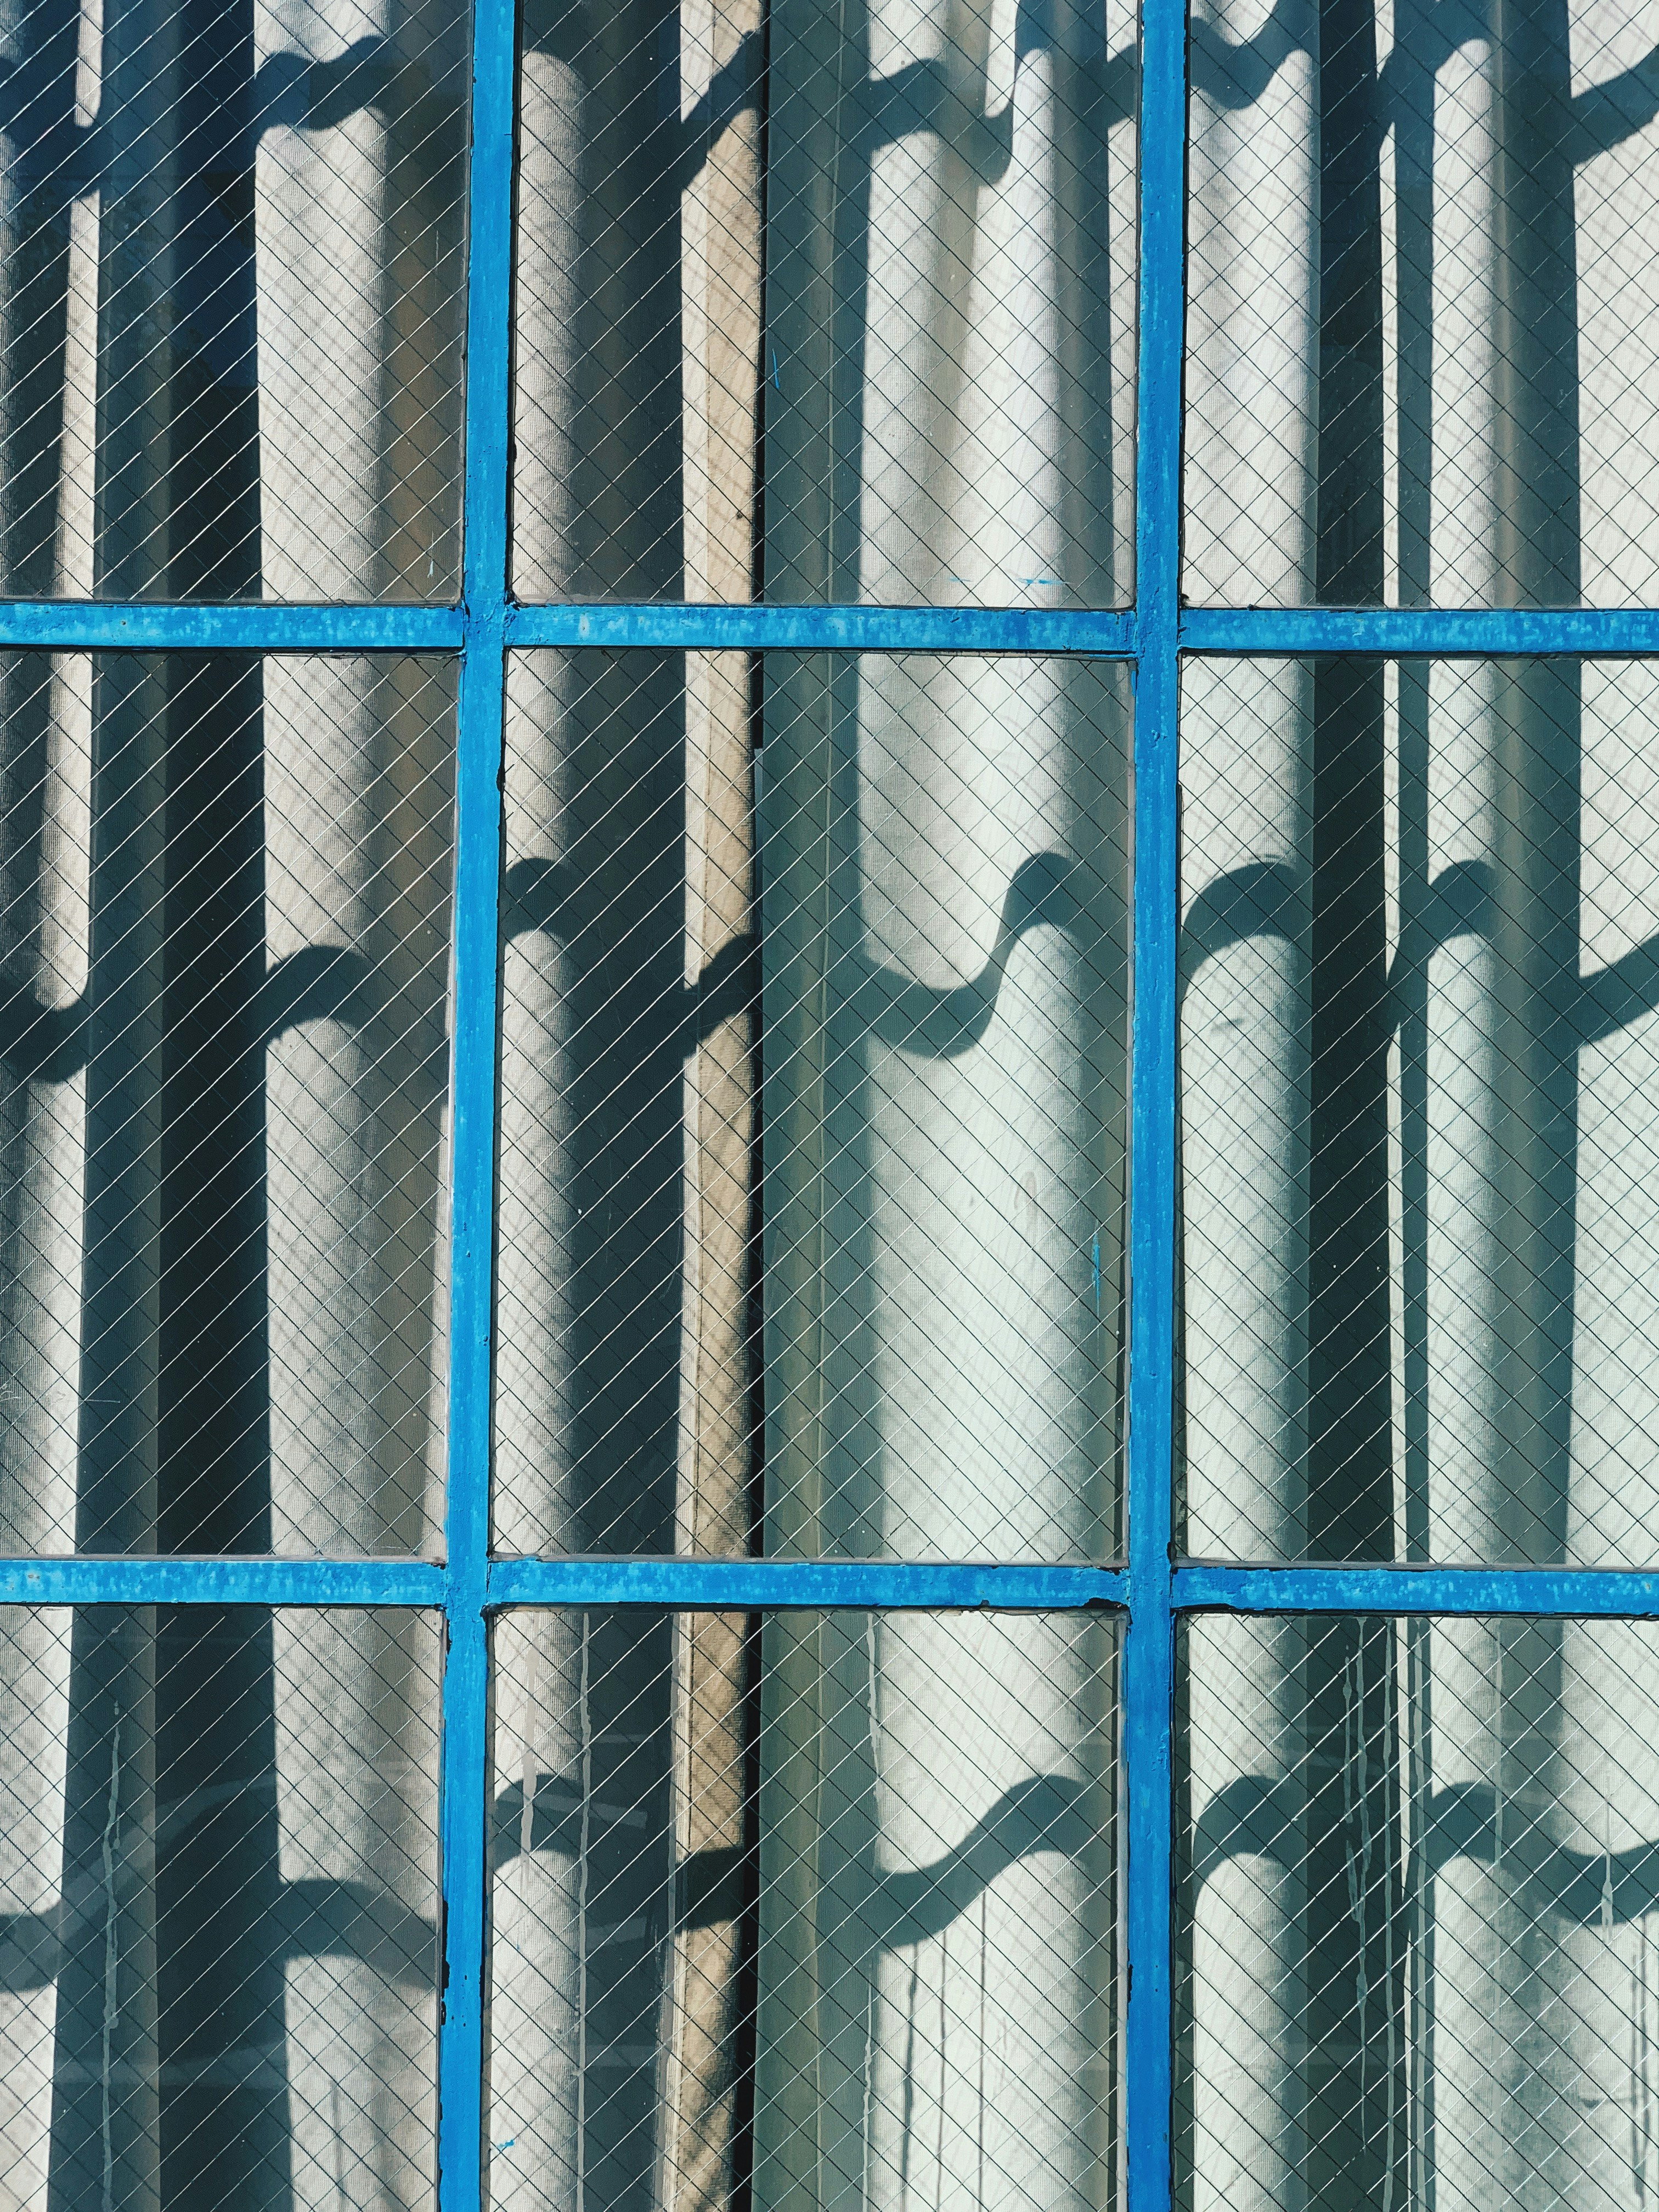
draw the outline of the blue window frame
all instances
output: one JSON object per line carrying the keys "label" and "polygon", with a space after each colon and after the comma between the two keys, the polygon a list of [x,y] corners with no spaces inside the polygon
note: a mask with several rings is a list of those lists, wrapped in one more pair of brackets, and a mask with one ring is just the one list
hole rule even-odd
{"label": "blue window frame", "polygon": [[[1144,0],[1141,22],[1139,400],[1134,606],[1121,612],[859,606],[517,604],[507,591],[515,21],[511,0],[477,0],[472,52],[463,597],[457,606],[118,604],[21,599],[0,606],[0,642],[16,647],[459,653],[460,659],[455,888],[452,1317],[446,1538],[441,1562],[135,1556],[0,1560],[0,1601],[7,1603],[436,1607],[447,1623],[441,1810],[444,1966],[440,2049],[439,2201],[443,2212],[469,2212],[481,2202],[489,1616],[502,1607],[1114,1608],[1124,1620],[1121,1736],[1128,1981],[1124,2114],[1128,2212],[1165,2212],[1171,2201],[1173,1749],[1177,1617],[1193,1611],[1659,1617],[1659,1576],[1632,1570],[1190,1565],[1172,1559],[1176,1156],[1177,701],[1184,655],[1642,655],[1659,653],[1659,610],[1183,609],[1180,585],[1187,45],[1182,0]],[[504,667],[510,647],[536,646],[1071,653],[1127,661],[1135,684],[1133,1060],[1129,1224],[1130,1331],[1127,1562],[1121,1569],[597,1558],[490,1559],[489,1498]]]}

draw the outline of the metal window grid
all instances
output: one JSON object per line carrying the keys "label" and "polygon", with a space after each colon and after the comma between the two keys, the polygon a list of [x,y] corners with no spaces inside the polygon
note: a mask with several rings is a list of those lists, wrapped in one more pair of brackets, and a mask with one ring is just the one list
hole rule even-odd
{"label": "metal window grid", "polygon": [[[1177,702],[1180,663],[1186,655],[1659,655],[1659,610],[1183,609],[1180,585],[1187,42],[1184,0],[1142,0],[1135,605],[1124,611],[816,605],[517,603],[507,592],[516,21],[513,0],[475,0],[472,52],[463,599],[452,606],[31,601],[0,602],[0,646],[60,651],[230,649],[272,653],[447,651],[460,655],[454,962],[453,1267],[446,1547],[443,1561],[133,1556],[0,1559],[0,1603],[430,1607],[447,1621],[441,1817],[444,1935],[438,2142],[440,2212],[471,2212],[481,2204],[487,1804],[488,1619],[502,1607],[1113,1608],[1125,1616],[1120,1757],[1125,1818],[1127,1997],[1124,2094],[1127,2212],[1167,2212],[1171,2200],[1173,1731],[1176,1616],[1189,1611],[1659,1618],[1659,1574],[1623,1570],[1217,1565],[1172,1559],[1172,1373],[1175,1316]],[[1070,654],[1127,661],[1135,688],[1128,1559],[1118,1568],[626,1558],[489,1559],[489,1535],[501,799],[506,653],[527,646]]]}

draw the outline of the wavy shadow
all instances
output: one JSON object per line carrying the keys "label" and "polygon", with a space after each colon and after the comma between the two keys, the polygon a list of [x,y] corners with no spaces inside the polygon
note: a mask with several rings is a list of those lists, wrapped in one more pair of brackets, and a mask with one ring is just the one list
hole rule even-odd
{"label": "wavy shadow", "polygon": [[[1012,164],[1014,100],[1009,100],[993,115],[973,105],[943,60],[932,58],[908,65],[866,88],[866,118],[855,141],[858,153],[866,159],[903,137],[924,131],[936,136],[952,150],[977,184],[992,188],[1003,182]],[[1135,55],[1128,50],[1111,55],[1103,54],[1085,64],[1084,74],[1092,85],[1094,112],[1087,120],[1097,133],[1133,115],[1136,90]],[[1047,9],[1021,0],[1015,32],[1015,64],[1052,45]]]}
{"label": "wavy shadow", "polygon": [[[340,1958],[363,1962],[382,1977],[415,1989],[434,1987],[438,1963],[438,1931],[434,1920],[364,1882],[316,1879],[286,1882],[264,1925],[266,1955],[287,1960]],[[58,1908],[37,1912],[0,1914],[0,1992],[19,1996],[47,1988],[57,1980],[64,1960]]]}
{"label": "wavy shadow", "polygon": [[357,1028],[369,1023],[383,1008],[380,973],[360,953],[346,947],[313,945],[282,958],[270,965],[261,988],[257,1025],[262,1040],[269,1044],[286,1030],[310,1020],[335,1019]]}
{"label": "wavy shadow", "polygon": [[1579,980],[1576,1042],[1584,1046],[1602,1042],[1659,1007],[1659,935],[1636,946],[1607,967]]}
{"label": "wavy shadow", "polygon": [[[236,126],[229,158],[244,167],[251,166],[260,137],[275,128],[322,130],[336,127],[357,112],[372,111],[391,124],[406,121],[436,99],[448,117],[459,121],[459,89],[440,95],[425,64],[400,55],[391,40],[371,34],[360,39],[337,57],[316,61],[294,51],[273,55],[258,65],[246,90],[246,121]],[[27,142],[13,166],[13,184],[33,193],[48,187],[59,204],[104,182],[107,126],[100,118],[82,125],[59,115],[25,132]],[[0,134],[13,137],[43,97],[37,69],[0,58]]]}
{"label": "wavy shadow", "polygon": [[1191,85],[1224,111],[1237,112],[1259,101],[1279,69],[1292,54],[1313,51],[1316,34],[1314,17],[1308,0],[1278,0],[1256,35],[1246,41],[1228,40],[1212,22],[1194,17],[1189,27],[1189,68]]}
{"label": "wavy shadow", "polygon": [[[1262,935],[1297,942],[1305,911],[1306,881],[1301,871],[1285,862],[1256,862],[1218,877],[1194,900],[1181,929],[1180,985],[1184,993],[1202,962],[1231,945]],[[1433,880],[1422,906],[1407,918],[1387,985],[1394,1026],[1411,1010],[1406,1003],[1408,987],[1434,952],[1461,936],[1492,937],[1498,918],[1492,872],[1485,861],[1455,862]],[[1599,1043],[1659,1008],[1659,933],[1596,972],[1565,980],[1559,1030],[1552,1024],[1551,1034],[1565,1036],[1565,1050]]]}
{"label": "wavy shadow", "polygon": [[0,1914],[0,1991],[11,1995],[25,1994],[50,1987],[57,1978],[62,1960],[58,1913],[55,1910],[35,1913],[18,1912]]}
{"label": "wavy shadow", "polygon": [[875,1927],[884,1948],[912,1944],[939,1934],[963,1914],[1011,1864],[1047,1850],[1075,1859],[1083,1853],[1095,1836],[1084,1809],[1088,1787],[1067,1777],[1033,1776],[1006,1792],[957,1846],[937,1860],[919,1869],[878,1874],[872,1883],[871,1908],[859,1916],[865,1924]]}
{"label": "wavy shadow", "polygon": [[1371,125],[1377,143],[1403,110],[1408,116],[1423,112],[1423,89],[1461,46],[1490,35],[1491,20],[1488,0],[1440,0],[1440,5],[1412,17],[1404,39],[1393,48],[1377,74],[1377,94]]}
{"label": "wavy shadow", "polygon": [[[992,186],[1003,181],[1012,161],[1013,103],[991,115],[975,106],[937,57],[911,64],[862,87],[862,124],[849,137],[849,152],[866,159],[883,147],[918,131],[936,134],[952,149],[977,182]],[[701,167],[709,140],[759,97],[766,51],[763,32],[746,33],[696,102],[675,123],[678,155],[664,165],[664,183],[684,189]],[[593,33],[587,0],[527,0],[524,25],[524,50],[562,60],[579,73],[590,58]],[[1085,64],[1099,112],[1090,119],[1097,133],[1134,114],[1137,56],[1127,50]],[[1015,61],[1053,46],[1052,9],[1044,0],[1020,0],[1015,27]]]}
{"label": "wavy shadow", "polygon": [[[580,1853],[585,1827],[591,1839],[594,1832],[621,1827],[642,1830],[647,1825],[647,1813],[639,1806],[617,1806],[590,1798],[585,1812],[580,1783],[575,1778],[543,1771],[532,1782],[529,1849],[532,1853],[551,1851],[571,1857]],[[499,1792],[493,1807],[492,1863],[497,1872],[520,1856],[524,1846],[524,1787],[520,1779]]]}
{"label": "wavy shadow", "polygon": [[1392,1020],[1396,1026],[1403,1015],[1407,980],[1419,975],[1431,955],[1460,936],[1471,935],[1490,939],[1495,927],[1497,908],[1492,871],[1483,860],[1455,862],[1431,881],[1421,906],[1404,918],[1400,945],[1389,970],[1386,988],[1393,1007]]}
{"label": "wavy shadow", "polygon": [[413,1988],[432,1988],[438,1966],[438,1936],[435,1922],[389,1893],[360,1881],[318,1878],[284,1882],[273,1917],[272,1936],[283,1956],[289,1960],[343,1958],[363,1962],[381,1977]]}
{"label": "wavy shadow", "polygon": [[[1015,948],[1027,932],[1043,925],[1076,933],[1084,919],[1074,886],[1076,865],[1060,854],[1046,852],[1028,857],[1015,871],[1004,898],[992,952],[979,973],[965,984],[947,988],[930,986],[853,954],[845,964],[853,973],[845,1003],[852,1019],[884,1043],[929,1057],[951,1058],[981,1041],[996,1011],[1003,979]],[[748,933],[730,940],[695,982],[664,1000],[663,1019],[687,1052],[732,1014],[757,1003],[751,965],[759,941]],[[507,938],[535,933],[559,937],[568,906],[582,887],[560,864],[550,860],[517,861],[506,872],[503,927]]]}
{"label": "wavy shadow", "polygon": [[1212,879],[1193,901],[1182,924],[1178,956],[1179,988],[1184,993],[1203,962],[1232,945],[1259,937],[1274,937],[1293,944],[1304,941],[1310,885],[1304,870],[1284,861],[1251,862]]}
{"label": "wavy shadow", "polygon": [[84,993],[68,1007],[46,1007],[27,993],[17,991],[0,1005],[0,1062],[15,1083],[64,1080],[84,1069],[88,1057],[89,1000]]}
{"label": "wavy shadow", "polygon": [[1046,925],[1074,933],[1084,919],[1074,886],[1075,864],[1057,853],[1047,852],[1027,857],[1016,870],[1006,893],[992,953],[977,976],[953,988],[928,986],[856,956],[848,963],[863,971],[847,994],[846,1006],[854,1021],[884,1043],[921,1055],[951,1059],[981,1041],[994,1014],[1007,965],[1018,942],[1030,930]]}
{"label": "wavy shadow", "polygon": [[1603,83],[1588,88],[1571,99],[1573,125],[1570,158],[1577,164],[1610,150],[1645,127],[1659,115],[1659,49],[1657,46],[1633,66]]}
{"label": "wavy shadow", "polygon": [[[760,945],[757,933],[749,931],[728,939],[693,983],[665,995],[659,1003],[661,1019],[670,1036],[678,1036],[683,1054],[688,1054],[729,1018],[747,1010],[758,1011],[759,994],[753,964]],[[557,861],[538,860],[515,862],[507,870],[504,883],[502,927],[505,939],[532,934],[560,935],[567,902],[580,892],[586,878],[574,877]]]}
{"label": "wavy shadow", "polygon": [[[337,127],[356,112],[372,110],[390,124],[407,117],[434,96],[432,75],[422,63],[400,56],[392,40],[372,33],[358,40],[336,58],[314,61],[292,51],[270,56],[254,73],[249,96],[252,137],[275,127],[321,130]],[[459,95],[445,106],[458,106]]]}
{"label": "wavy shadow", "polygon": [[[1541,1842],[1529,1828],[1504,1845],[1504,1860],[1519,1869],[1534,1897],[1577,1926],[1628,1923],[1659,1908],[1659,1842],[1642,1843],[1614,1853],[1588,1853]],[[1191,1861],[1193,1886],[1199,1889],[1233,1858],[1261,1856],[1288,1869],[1302,1863],[1306,1849],[1299,1828],[1300,1794],[1289,1779],[1253,1776],[1238,1778],[1211,1800],[1195,1825]],[[1460,1784],[1432,1794],[1415,1880],[1430,1877],[1458,1858],[1491,1864],[1498,1861],[1497,1797],[1491,1784]]]}
{"label": "wavy shadow", "polygon": [[[957,1920],[1007,1868],[1021,1860],[1047,1850],[1077,1858],[1096,1838],[1085,1809],[1088,1786],[1064,1776],[1031,1776],[1003,1794],[956,1846],[924,1867],[885,1872],[866,1869],[867,1888],[849,1907],[860,1929],[884,1949],[913,1944],[938,1935]],[[742,1911],[747,1850],[726,1848],[690,1855],[678,1869],[676,1907],[680,1926],[699,1929],[732,1919]],[[574,1857],[580,1849],[585,1824],[579,1788],[572,1778],[544,1774],[537,1778],[532,1811],[531,1850]],[[494,1806],[494,1863],[498,1870],[520,1856],[522,1846],[523,1785],[514,1783],[498,1795]],[[586,1830],[647,1823],[642,1809],[588,1803]]]}
{"label": "wavy shadow", "polygon": [[[262,1044],[270,1044],[289,1029],[313,1020],[335,1019],[361,1029],[386,1012],[383,972],[352,948],[313,945],[272,963],[259,989],[252,1018]],[[19,991],[0,1005],[0,1063],[15,1083],[64,1080],[84,1069],[88,1060],[89,1000],[85,994],[67,1007],[46,1007],[30,995]],[[727,981],[723,974],[712,980],[724,990]]]}
{"label": "wavy shadow", "polygon": [[[1194,20],[1188,36],[1192,87],[1224,111],[1238,112],[1260,101],[1274,76],[1293,54],[1317,50],[1308,0],[1278,0],[1267,21],[1252,39],[1234,43],[1207,21]],[[1460,46],[1491,35],[1491,11],[1485,0],[1441,0],[1441,4],[1413,17],[1377,72],[1368,132],[1377,143],[1401,116],[1424,113],[1426,87]],[[1659,114],[1659,46],[1616,76],[1562,101],[1564,151],[1575,166],[1612,149],[1651,124]]]}

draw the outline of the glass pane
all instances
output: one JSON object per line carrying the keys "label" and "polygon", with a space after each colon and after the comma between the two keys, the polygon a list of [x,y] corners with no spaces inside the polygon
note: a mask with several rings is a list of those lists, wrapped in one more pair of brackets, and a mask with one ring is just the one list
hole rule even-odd
{"label": "glass pane", "polygon": [[1379,0],[1340,0],[1295,15],[1227,0],[1194,0],[1192,21],[1187,465],[1187,592],[1198,603],[1389,603],[1472,606],[1652,604],[1659,596],[1659,328],[1651,308],[1659,279],[1659,117],[1653,95],[1654,32],[1645,9],[1577,0],[1555,9],[1528,3],[1453,27],[1442,10]]}
{"label": "glass pane", "polygon": [[416,2212],[433,2192],[436,2039],[438,1622],[411,1613],[114,1607],[0,1613],[0,1668],[7,1716],[0,1752],[0,2196],[19,2212],[72,2205],[179,2212],[221,2204],[265,2212],[366,2203]]}
{"label": "glass pane", "polygon": [[441,660],[9,655],[0,664],[8,745],[0,843],[8,1050],[0,1115],[0,1551],[412,1551],[431,1545],[441,1517],[442,1255],[454,672]]}
{"label": "glass pane", "polygon": [[1655,2096],[1654,1912],[1659,1906],[1659,1632],[1652,1622],[1225,1618],[1194,1617],[1184,1631],[1188,1810],[1182,1838],[1178,1925],[1184,1995],[1177,2107],[1177,2203],[1182,2209],[1437,2205],[1443,2212],[1492,2205],[1641,2207],[1659,2179]]}
{"label": "glass pane", "polygon": [[0,592],[18,596],[446,599],[458,590],[467,10],[434,0],[403,0],[373,15],[295,0],[42,0],[12,16],[4,53],[14,88],[0,139],[9,270],[0,315],[5,437],[0,477]]}
{"label": "glass pane", "polygon": [[1134,8],[1119,0],[1018,16],[984,0],[948,13],[891,4],[850,12],[823,1],[718,0],[635,0],[599,10],[530,0],[520,73],[514,584],[521,598],[647,598],[1084,606],[1117,604],[1129,593],[1134,345]]}
{"label": "glass pane", "polygon": [[1182,738],[1185,902],[1182,1042],[1187,1545],[1196,1554],[1652,1565],[1659,1558],[1659,1125],[1653,1110],[1658,990],[1659,669],[1640,663],[1347,663],[1188,664]]}
{"label": "glass pane", "polygon": [[1055,2212],[1094,2212],[1117,2201],[1115,1624],[1098,1616],[653,1613],[515,1613],[497,1626],[489,2200],[498,2212],[715,2211],[748,2191],[762,2203],[1055,2207]]}
{"label": "glass pane", "polygon": [[[496,1541],[506,1549],[1099,1559],[1117,1546],[1127,966],[1127,675],[1120,666],[1054,660],[654,654],[523,655],[510,669],[496,1431]],[[761,792],[757,925],[755,788]]]}

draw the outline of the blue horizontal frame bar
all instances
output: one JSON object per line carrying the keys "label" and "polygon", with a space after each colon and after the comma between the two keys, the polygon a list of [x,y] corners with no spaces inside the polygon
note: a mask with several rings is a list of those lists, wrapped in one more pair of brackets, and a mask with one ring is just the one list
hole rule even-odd
{"label": "blue horizontal frame bar", "polygon": [[444,1566],[428,1562],[366,1559],[330,1560],[242,1556],[128,1556],[0,1560],[0,1603],[69,1605],[123,1604],[264,1605],[279,1607],[356,1606],[436,1607],[445,1603],[448,1580]]}
{"label": "blue horizontal frame bar", "polygon": [[285,605],[259,602],[173,604],[67,601],[0,602],[0,647],[66,651],[89,650],[307,652],[455,651],[463,643],[464,619],[459,608],[400,605]]}
{"label": "blue horizontal frame bar", "polygon": [[1125,659],[1134,651],[1134,617],[1128,612],[1041,609],[926,608],[863,605],[707,605],[645,603],[513,606],[507,613],[507,637],[509,647],[629,647],[695,650],[764,649],[967,653],[1010,654],[1060,653]]}
{"label": "blue horizontal frame bar", "polygon": [[1033,1612],[1126,1604],[1127,1578],[1116,1570],[1079,1567],[916,1563],[592,1557],[496,1560],[489,1570],[489,1603],[492,1606],[646,1606],[732,1611],[773,1608],[969,1609],[981,1607]]}
{"label": "blue horizontal frame bar", "polygon": [[[586,1557],[497,1559],[489,1565],[483,1604],[492,1610],[517,1606],[645,1606],[714,1610],[824,1609],[1052,1611],[1097,1607],[1131,1609],[1130,1577],[1120,1568],[927,1563]],[[1474,1567],[1379,1565],[1274,1565],[1190,1562],[1175,1567],[1171,1595],[1174,1610],[1575,1616],[1659,1619],[1659,1571],[1514,1566]],[[0,1604],[256,1604],[276,1607],[456,1605],[453,1575],[443,1564],[417,1559],[132,1555],[0,1559]]]}
{"label": "blue horizontal frame bar", "polygon": [[[489,1565],[484,1604],[491,1609],[518,1606],[648,1606],[722,1610],[814,1608],[1042,1611],[1131,1607],[1130,1579],[1123,1569],[978,1564],[588,1557],[497,1559]],[[1518,1566],[1473,1567],[1376,1565],[1271,1565],[1200,1562],[1176,1565],[1171,1595],[1175,1610],[1580,1616],[1595,1618],[1659,1618],[1659,1571]],[[143,1603],[292,1606],[454,1606],[453,1577],[442,1564],[421,1560],[131,1555],[0,1560],[0,1603],[63,1604]]]}
{"label": "blue horizontal frame bar", "polygon": [[1300,1612],[1391,1614],[1583,1616],[1604,1619],[1659,1617],[1659,1573],[1626,1570],[1579,1570],[1555,1567],[1469,1567],[1367,1565],[1323,1566],[1237,1566],[1205,1563],[1180,1565],[1174,1575],[1175,1603],[1179,1610],[1212,1609],[1257,1613]]}
{"label": "blue horizontal frame bar", "polygon": [[1182,652],[1235,655],[1285,656],[1335,653],[1404,657],[1462,658],[1525,657],[1553,654],[1607,658],[1659,655],[1659,610],[1381,609],[1304,608],[1249,610],[1190,609],[1182,611],[1178,634]]}
{"label": "blue horizontal frame bar", "polygon": [[[652,647],[665,650],[781,649],[1036,654],[1132,659],[1140,649],[1139,617],[1131,611],[623,603],[513,606],[505,611],[506,641],[510,647]],[[1178,635],[1182,653],[1286,657],[1332,653],[1455,659],[1557,654],[1598,658],[1659,657],[1659,610],[1449,610],[1307,608],[1182,611]],[[171,604],[0,600],[0,646],[16,649],[317,652],[459,651],[465,637],[465,613],[455,606],[278,605],[258,602]]]}

